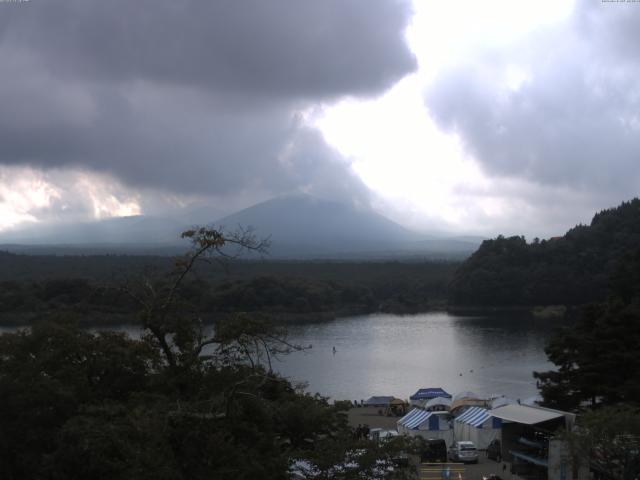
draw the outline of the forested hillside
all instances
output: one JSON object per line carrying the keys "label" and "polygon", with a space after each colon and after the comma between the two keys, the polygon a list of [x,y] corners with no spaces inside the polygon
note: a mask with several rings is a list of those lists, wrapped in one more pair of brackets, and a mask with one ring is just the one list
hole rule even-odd
{"label": "forested hillside", "polygon": [[[203,264],[194,269],[196,276],[182,285],[182,297],[205,319],[236,311],[253,312],[258,311],[287,319],[313,319],[377,311],[404,313],[413,312],[444,305],[447,287],[458,264],[445,262],[303,262],[235,261],[223,268],[216,264]],[[53,312],[75,313],[80,321],[96,324],[129,322],[137,307],[122,287],[131,279],[164,277],[171,272],[171,263],[166,257],[122,256],[35,256],[0,253],[0,324],[24,324],[39,316]]]}
{"label": "forested hillside", "polygon": [[556,304],[577,305],[603,301],[611,290],[611,279],[623,263],[625,255],[630,255],[640,244],[640,200],[635,198],[615,208],[604,210],[595,215],[590,225],[578,225],[567,232],[564,236],[543,240],[534,239],[530,244],[521,236],[506,238],[502,236],[483,242],[479,249],[458,269],[450,286],[450,302],[457,305],[506,306],[552,305]]}
{"label": "forested hillside", "polygon": [[[304,478],[309,480],[362,478],[375,479],[414,479],[410,469],[399,468],[400,454],[418,454],[425,449],[418,440],[398,438],[379,444],[368,439],[355,438],[345,415],[351,402],[329,402],[318,394],[312,395],[272,371],[272,361],[293,352],[307,349],[288,340],[286,330],[265,320],[263,315],[235,314],[216,323],[215,332],[205,332],[199,317],[189,310],[190,299],[182,297],[190,288],[184,283],[194,272],[195,261],[220,259],[220,248],[233,240],[212,229],[188,233],[193,246],[170,275],[121,285],[137,305],[137,318],[144,335],[137,339],[111,331],[93,332],[81,327],[59,308],[55,320],[47,321],[44,314],[31,327],[0,335],[0,479],[162,479],[243,480]],[[72,281],[53,290],[46,284],[43,290],[47,296],[62,291],[82,291],[82,284]],[[248,238],[240,239],[245,249],[258,249],[260,244]]]}

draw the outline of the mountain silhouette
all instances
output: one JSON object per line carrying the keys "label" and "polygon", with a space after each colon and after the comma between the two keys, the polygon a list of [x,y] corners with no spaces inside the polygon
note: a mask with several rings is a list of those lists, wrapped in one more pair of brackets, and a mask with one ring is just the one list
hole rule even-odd
{"label": "mountain silhouette", "polygon": [[[251,228],[256,237],[270,239],[269,258],[391,258],[396,256],[423,255],[442,257],[457,257],[466,256],[476,249],[480,242],[465,239],[440,237],[414,232],[367,208],[318,198],[308,195],[288,195],[274,198],[252,206],[210,223],[231,232],[239,228]],[[89,248],[92,252],[140,253],[146,251],[155,253],[178,254],[187,248],[186,242],[180,240],[180,233],[192,226],[188,217],[180,219],[145,216],[132,216],[69,224],[40,225],[36,224],[0,234],[0,242],[7,250],[26,252],[34,251],[43,252],[54,246],[63,253],[75,253]],[[200,212],[200,218],[207,217]]]}
{"label": "mountain silhouette", "polygon": [[289,252],[306,253],[353,252],[379,250],[395,245],[418,241],[425,237],[411,231],[371,210],[305,195],[293,195],[284,197],[278,197],[253,206],[221,219],[215,222],[228,230],[232,230],[240,226],[252,228],[257,237],[270,237],[272,251],[277,255]]}

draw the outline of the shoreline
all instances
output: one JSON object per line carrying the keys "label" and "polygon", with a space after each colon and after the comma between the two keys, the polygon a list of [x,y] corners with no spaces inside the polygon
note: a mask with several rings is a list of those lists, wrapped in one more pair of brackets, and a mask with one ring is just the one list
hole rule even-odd
{"label": "shoreline", "polygon": [[514,313],[522,315],[529,315],[533,318],[540,319],[564,318],[569,314],[581,309],[582,305],[558,305],[514,306],[462,306],[448,305],[445,312],[457,315],[476,315],[499,314],[507,314]]}
{"label": "shoreline", "polygon": [[[447,305],[443,303],[435,303],[430,305],[410,306],[402,306],[402,308],[381,308],[375,309],[354,307],[328,311],[307,312],[273,311],[219,312],[201,313],[204,325],[213,325],[220,319],[240,313],[265,315],[277,324],[292,325],[332,322],[347,317],[380,314],[403,315],[415,315],[423,313],[445,312],[453,315],[468,316],[505,315],[509,314],[528,315],[536,319],[562,319],[581,308],[581,306],[565,306],[561,305],[541,306],[461,306]],[[5,312],[0,314],[0,327],[15,327],[28,326],[43,319],[64,316],[77,320],[82,325],[88,327],[102,327],[132,325],[137,324],[137,312],[126,313],[122,312],[80,312],[72,310],[32,312]]]}

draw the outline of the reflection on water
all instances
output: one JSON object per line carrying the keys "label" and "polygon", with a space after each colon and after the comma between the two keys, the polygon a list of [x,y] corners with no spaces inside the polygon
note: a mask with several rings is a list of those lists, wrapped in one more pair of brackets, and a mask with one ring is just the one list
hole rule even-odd
{"label": "reflection on water", "polygon": [[[338,319],[332,322],[289,326],[290,341],[302,345],[313,345],[311,350],[291,354],[274,363],[274,368],[294,382],[307,381],[310,390],[335,399],[365,399],[373,395],[392,395],[406,399],[420,387],[441,387],[451,393],[468,390],[485,395],[506,395],[512,398],[525,398],[535,395],[537,391],[532,374],[533,370],[547,370],[553,367],[546,359],[543,347],[559,320],[538,320],[514,316],[484,317],[462,317],[439,312],[404,316],[385,314],[378,314]],[[125,332],[134,337],[141,335],[139,328],[132,326],[119,326],[112,329]],[[7,327],[0,331],[15,331],[15,327]]]}
{"label": "reflection on water", "polygon": [[274,367],[293,381],[306,380],[309,384],[309,390],[338,399],[365,399],[372,395],[394,395],[406,399],[420,387],[441,387],[450,392],[470,390],[480,394],[504,394],[513,398],[525,398],[538,393],[531,371],[552,369],[544,353],[544,345],[557,322],[511,317],[459,317],[440,312],[405,316],[380,314],[347,318],[328,323],[290,327],[290,333],[293,341],[314,346],[310,351],[294,353],[284,359]]}

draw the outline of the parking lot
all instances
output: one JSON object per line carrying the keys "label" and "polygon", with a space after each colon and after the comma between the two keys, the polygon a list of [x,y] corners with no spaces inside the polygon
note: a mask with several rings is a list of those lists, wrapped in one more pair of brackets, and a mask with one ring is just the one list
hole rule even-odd
{"label": "parking lot", "polygon": [[[510,473],[510,465],[504,462],[500,463],[487,459],[485,452],[481,451],[479,454],[479,459],[478,464],[456,464],[452,463],[429,466],[423,464],[419,468],[420,480],[441,480],[447,478],[442,474],[444,467],[450,466],[449,480],[482,480],[483,475],[496,474],[503,480],[522,480],[522,477]],[[360,407],[358,408],[353,408],[349,411],[348,418],[350,424],[354,429],[356,426],[365,424],[373,428],[377,428],[396,429],[398,417],[389,417],[381,414],[380,408],[372,407]]]}
{"label": "parking lot", "polygon": [[[509,472],[509,465],[505,462],[500,463],[487,459],[482,453],[477,464],[461,464],[457,463],[439,464],[422,464],[420,467],[420,480],[442,480],[448,478],[451,480],[482,480],[483,475],[496,474],[503,480],[519,480],[522,478]],[[448,466],[449,470],[449,478],[445,472]]]}

